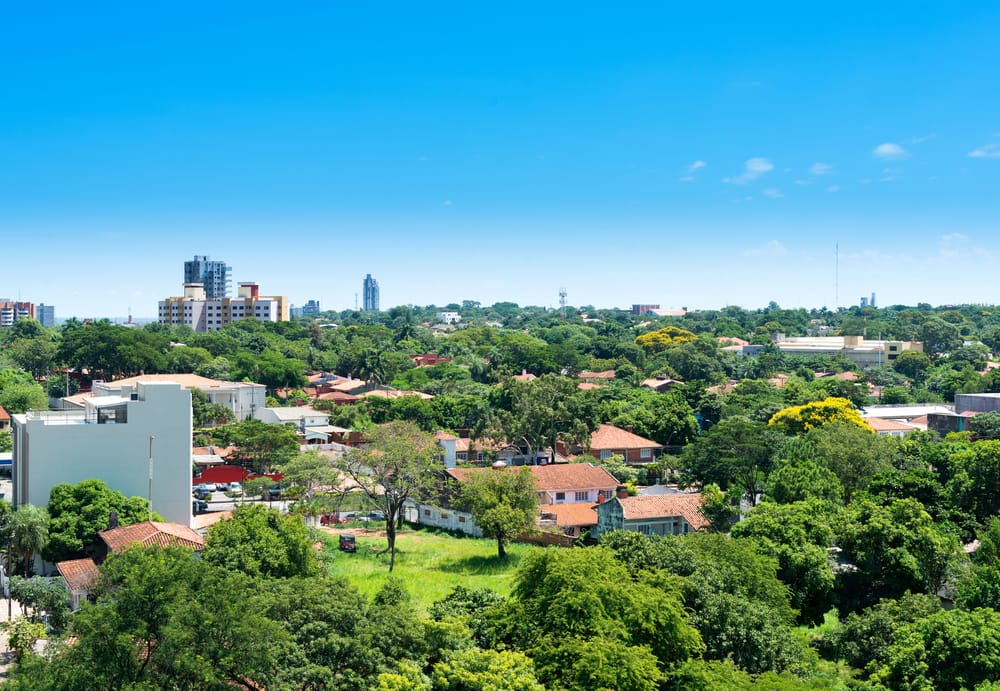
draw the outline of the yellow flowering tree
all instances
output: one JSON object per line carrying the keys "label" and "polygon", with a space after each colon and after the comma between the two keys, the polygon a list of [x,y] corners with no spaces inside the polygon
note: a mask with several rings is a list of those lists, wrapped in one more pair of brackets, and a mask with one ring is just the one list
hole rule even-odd
{"label": "yellow flowering tree", "polygon": [[779,429],[787,435],[798,436],[818,427],[831,424],[843,424],[860,428],[869,432],[873,431],[848,399],[836,397],[830,397],[820,401],[810,402],[802,405],[785,408],[774,414],[770,419],[768,424]]}

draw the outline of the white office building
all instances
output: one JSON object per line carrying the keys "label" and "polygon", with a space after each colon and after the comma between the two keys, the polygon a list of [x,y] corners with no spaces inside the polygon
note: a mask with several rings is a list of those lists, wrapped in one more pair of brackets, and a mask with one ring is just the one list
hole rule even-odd
{"label": "white office building", "polygon": [[87,397],[82,410],[66,411],[29,412],[12,416],[13,453],[12,470],[14,505],[31,504],[46,507],[53,486],[60,483],[74,484],[87,479],[98,479],[127,496],[149,497],[150,455],[152,439],[152,509],[167,521],[187,525],[191,524],[192,426],[190,393],[175,382],[140,382],[120,389],[117,395]]}

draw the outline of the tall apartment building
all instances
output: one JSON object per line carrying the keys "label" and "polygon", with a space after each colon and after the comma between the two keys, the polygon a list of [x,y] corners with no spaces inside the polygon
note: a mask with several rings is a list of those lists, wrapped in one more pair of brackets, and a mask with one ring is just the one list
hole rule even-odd
{"label": "tall apartment building", "polygon": [[185,283],[183,296],[171,297],[159,302],[158,321],[163,324],[187,326],[197,332],[207,332],[216,330],[224,325],[241,319],[250,318],[268,322],[289,321],[289,304],[286,296],[260,296],[258,284],[252,282],[240,282],[238,290],[238,298],[209,298],[201,283]]}
{"label": "tall apartment building", "polygon": [[5,300],[0,300],[0,327],[11,327],[15,321],[22,319],[35,319],[36,312],[34,304],[29,302]]}
{"label": "tall apartment building", "polygon": [[37,305],[36,310],[37,318],[42,327],[51,328],[55,326],[55,306],[42,304]]}
{"label": "tall apartment building", "polygon": [[379,288],[377,280],[372,278],[371,274],[367,274],[363,282],[363,311],[379,311]]}
{"label": "tall apartment building", "polygon": [[213,299],[225,298],[229,296],[231,280],[231,269],[225,262],[212,260],[206,255],[195,255],[193,260],[184,262],[184,284],[202,283],[207,299]]}

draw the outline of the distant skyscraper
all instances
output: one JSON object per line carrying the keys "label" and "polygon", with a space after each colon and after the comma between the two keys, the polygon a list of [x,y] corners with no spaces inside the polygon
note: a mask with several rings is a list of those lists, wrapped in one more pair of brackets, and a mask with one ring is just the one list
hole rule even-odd
{"label": "distant skyscraper", "polygon": [[379,288],[377,280],[372,278],[371,274],[367,274],[363,282],[363,311],[379,311]]}
{"label": "distant skyscraper", "polygon": [[39,322],[43,327],[50,328],[55,326],[55,317],[54,306],[50,305],[45,305],[44,303],[36,306],[36,314]]}
{"label": "distant skyscraper", "polygon": [[211,299],[219,299],[228,297],[231,280],[230,276],[231,268],[223,261],[211,261],[208,255],[195,255],[193,260],[184,262],[184,284],[202,283],[204,287],[206,298]]}

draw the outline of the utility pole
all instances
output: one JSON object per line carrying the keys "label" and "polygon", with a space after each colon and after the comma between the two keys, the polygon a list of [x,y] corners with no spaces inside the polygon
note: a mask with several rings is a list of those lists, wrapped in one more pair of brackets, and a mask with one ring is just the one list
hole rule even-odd
{"label": "utility pole", "polygon": [[153,461],[153,443],[156,436],[150,435],[149,440],[149,451],[148,496],[149,521],[153,521],[153,506],[152,502],[153,480],[153,470],[154,466]]}

